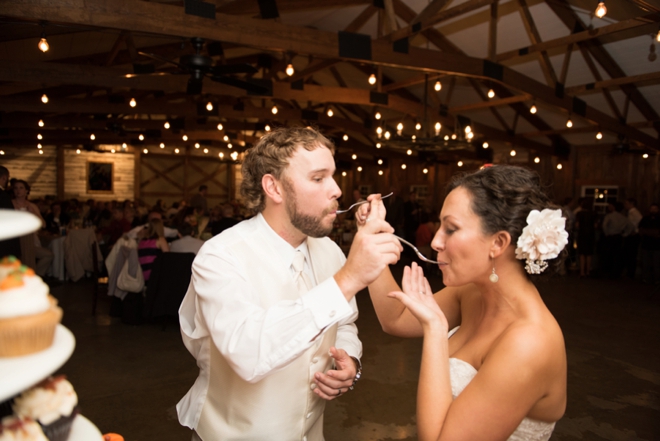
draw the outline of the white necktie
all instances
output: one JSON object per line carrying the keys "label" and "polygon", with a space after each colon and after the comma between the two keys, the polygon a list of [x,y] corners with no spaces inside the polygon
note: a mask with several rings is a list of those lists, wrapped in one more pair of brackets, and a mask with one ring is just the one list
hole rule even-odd
{"label": "white necktie", "polygon": [[304,294],[311,288],[311,284],[307,276],[304,271],[305,256],[301,251],[296,251],[293,259],[292,266],[295,272],[294,276],[294,280],[300,294]]}

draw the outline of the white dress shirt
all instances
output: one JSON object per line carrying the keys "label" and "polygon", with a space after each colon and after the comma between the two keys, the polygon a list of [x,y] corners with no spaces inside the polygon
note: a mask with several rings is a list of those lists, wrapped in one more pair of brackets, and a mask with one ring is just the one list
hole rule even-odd
{"label": "white dress shirt", "polygon": [[200,239],[194,238],[188,235],[174,241],[169,245],[170,249],[170,252],[191,253],[197,254],[199,250],[204,243],[204,241]]}
{"label": "white dress shirt", "polygon": [[[317,281],[315,275],[322,266],[327,274],[329,265],[333,275],[346,262],[343,252],[328,239],[312,239],[315,250],[322,250],[324,254],[310,252],[307,240],[299,249],[306,255],[305,272],[314,285],[305,295],[291,294],[290,289],[294,285],[291,264],[296,250],[270,227],[262,215],[242,222],[205,242],[193,263],[191,284],[179,310],[183,342],[197,362],[201,372],[194,385],[177,406],[180,424],[196,429],[206,400],[217,394],[215,399],[230,400],[241,400],[241,396],[229,396],[227,391],[209,390],[212,344],[239,378],[248,383],[257,383],[276,372],[284,370],[304,353],[317,344],[324,331],[338,323],[335,347],[346,350],[350,356],[360,357],[362,349],[354,323],[358,314],[355,298],[348,303],[333,277]],[[305,402],[310,387],[304,387],[302,391],[292,391],[287,397],[276,397],[284,408],[291,402]],[[307,376],[310,372],[296,371],[294,375]],[[239,415],[238,420],[249,419],[251,415]],[[272,408],[274,419],[280,409]],[[269,280],[277,274],[280,280]]]}

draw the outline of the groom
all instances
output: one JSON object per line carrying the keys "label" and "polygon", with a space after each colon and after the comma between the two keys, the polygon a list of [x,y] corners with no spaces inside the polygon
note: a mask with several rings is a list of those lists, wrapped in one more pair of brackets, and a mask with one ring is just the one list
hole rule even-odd
{"label": "groom", "polygon": [[376,278],[386,266],[399,260],[401,246],[392,235],[393,229],[384,221],[375,220],[357,233],[347,259],[335,243],[326,237],[332,230],[340,190],[333,178],[335,167],[332,143],[317,131],[307,128],[282,128],[267,134],[247,154],[243,163],[241,191],[245,205],[257,214],[207,241],[202,247],[193,263],[191,284],[179,310],[183,342],[196,360],[201,371],[194,385],[177,406],[180,424],[195,430],[193,440],[285,440],[322,441],[324,403],[352,390],[360,375],[361,346],[354,323],[358,314],[354,296]]}

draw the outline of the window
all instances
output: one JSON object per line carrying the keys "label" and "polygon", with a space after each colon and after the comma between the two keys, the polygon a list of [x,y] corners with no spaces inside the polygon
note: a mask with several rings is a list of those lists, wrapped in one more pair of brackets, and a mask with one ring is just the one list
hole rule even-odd
{"label": "window", "polygon": [[606,213],[607,206],[609,203],[613,203],[617,201],[619,194],[619,186],[604,185],[602,186],[582,186],[581,191],[581,196],[587,198],[593,199],[593,210],[597,213],[602,214]]}

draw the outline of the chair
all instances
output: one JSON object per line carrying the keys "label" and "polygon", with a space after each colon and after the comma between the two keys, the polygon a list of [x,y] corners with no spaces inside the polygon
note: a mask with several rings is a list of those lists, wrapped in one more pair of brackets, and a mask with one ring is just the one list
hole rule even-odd
{"label": "chair", "polygon": [[92,315],[94,316],[96,312],[98,296],[102,287],[105,287],[105,292],[107,293],[108,280],[108,276],[102,277],[103,271],[102,265],[98,258],[99,253],[98,250],[98,245],[96,241],[94,241],[91,246],[92,260],[93,269],[92,270],[92,276],[94,284],[92,304]]}
{"label": "chair", "polygon": [[178,317],[178,310],[183,299],[187,291],[191,277],[191,267],[196,254],[188,253],[167,252],[159,255],[153,263],[151,275],[147,285],[146,295],[147,309],[147,318],[154,318],[162,316]]}

